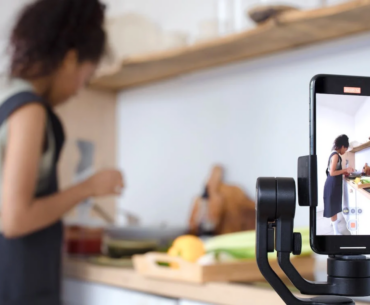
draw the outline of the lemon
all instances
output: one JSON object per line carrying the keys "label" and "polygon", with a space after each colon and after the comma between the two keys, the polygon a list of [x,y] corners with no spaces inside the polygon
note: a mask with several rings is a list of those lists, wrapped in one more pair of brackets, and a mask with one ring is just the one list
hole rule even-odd
{"label": "lemon", "polygon": [[168,256],[179,257],[189,262],[195,262],[201,257],[205,254],[205,250],[203,242],[197,237],[190,235],[185,235],[177,238],[174,242],[172,247],[168,251]]}

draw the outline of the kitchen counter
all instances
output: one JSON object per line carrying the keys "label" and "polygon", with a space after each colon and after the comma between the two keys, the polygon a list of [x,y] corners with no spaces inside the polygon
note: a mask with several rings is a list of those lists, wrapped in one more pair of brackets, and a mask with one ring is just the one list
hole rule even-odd
{"label": "kitchen counter", "polygon": [[347,184],[353,188],[357,191],[362,194],[368,199],[370,200],[370,193],[364,190],[365,189],[358,188],[354,185],[353,180],[351,180],[347,178],[345,179],[347,183]]}
{"label": "kitchen counter", "polygon": [[[255,287],[252,285],[248,285],[229,283],[208,283],[200,285],[181,282],[159,280],[146,278],[141,276],[132,269],[128,269],[98,266],[82,261],[67,259],[64,264],[64,274],[66,278],[70,278],[88,282],[97,283],[146,293],[170,298],[191,300],[213,304],[232,305],[243,305],[247,304],[260,305],[270,304],[283,305],[284,303],[274,291],[268,288]],[[355,303],[358,305],[364,305],[364,303]]]}

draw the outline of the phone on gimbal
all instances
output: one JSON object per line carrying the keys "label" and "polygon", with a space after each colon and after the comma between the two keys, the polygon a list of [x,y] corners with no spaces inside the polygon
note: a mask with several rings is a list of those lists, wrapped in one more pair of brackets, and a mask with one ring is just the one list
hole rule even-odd
{"label": "phone on gimbal", "polygon": [[362,77],[335,75],[317,75],[311,80],[310,87],[310,156],[317,156],[317,206],[310,206],[311,248],[319,254],[370,254],[370,167],[366,164],[370,164],[370,77]]}

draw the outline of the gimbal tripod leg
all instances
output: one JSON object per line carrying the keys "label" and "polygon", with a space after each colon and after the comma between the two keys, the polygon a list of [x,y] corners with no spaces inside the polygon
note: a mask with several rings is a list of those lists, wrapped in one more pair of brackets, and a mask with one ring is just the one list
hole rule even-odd
{"label": "gimbal tripod leg", "polygon": [[293,265],[290,260],[290,253],[278,252],[278,261],[279,265],[284,272],[287,276],[292,282],[299,291],[304,294],[324,295],[328,295],[333,294],[333,290],[334,286],[327,283],[313,283],[303,278],[298,272]]}

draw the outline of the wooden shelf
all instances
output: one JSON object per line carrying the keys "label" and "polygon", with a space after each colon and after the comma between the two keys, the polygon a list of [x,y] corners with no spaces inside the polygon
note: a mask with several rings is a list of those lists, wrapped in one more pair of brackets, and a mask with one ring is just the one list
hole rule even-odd
{"label": "wooden shelf", "polygon": [[157,81],[212,67],[220,66],[226,64],[263,55],[350,35],[370,30],[370,0],[355,0],[340,5],[309,11],[293,11],[285,13],[270,21],[251,30],[180,49],[172,50],[159,53],[132,57],[125,59],[116,71],[108,75],[100,76],[92,81],[91,86],[100,89],[116,91]]}
{"label": "wooden shelf", "polygon": [[351,152],[355,153],[365,149],[368,148],[370,148],[370,141],[368,142],[367,142],[363,144],[353,148],[350,152]]}

